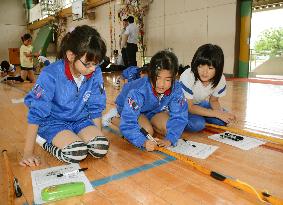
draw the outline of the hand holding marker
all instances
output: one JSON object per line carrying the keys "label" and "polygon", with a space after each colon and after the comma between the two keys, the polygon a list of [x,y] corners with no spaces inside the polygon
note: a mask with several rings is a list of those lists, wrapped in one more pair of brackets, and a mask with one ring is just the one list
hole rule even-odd
{"label": "hand holding marker", "polygon": [[147,139],[157,144],[158,147],[158,143],[144,128],[140,128],[140,130],[144,135]]}

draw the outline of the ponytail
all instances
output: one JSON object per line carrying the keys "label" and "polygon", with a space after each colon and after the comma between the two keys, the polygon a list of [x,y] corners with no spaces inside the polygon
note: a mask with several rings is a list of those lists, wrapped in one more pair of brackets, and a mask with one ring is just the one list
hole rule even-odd
{"label": "ponytail", "polygon": [[67,51],[66,47],[68,43],[68,41],[70,37],[71,33],[69,31],[62,39],[61,41],[59,53],[58,51],[57,55],[57,59],[65,59],[66,57],[66,51]]}

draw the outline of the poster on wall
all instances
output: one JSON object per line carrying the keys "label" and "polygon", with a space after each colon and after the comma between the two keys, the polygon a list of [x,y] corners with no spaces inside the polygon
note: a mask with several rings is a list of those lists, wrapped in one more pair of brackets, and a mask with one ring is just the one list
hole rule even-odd
{"label": "poster on wall", "polygon": [[79,0],[72,3],[72,14],[73,20],[77,20],[82,18],[83,16],[83,9],[82,2],[83,1]]}
{"label": "poster on wall", "polygon": [[39,18],[40,20],[42,16],[41,13],[41,8],[40,4],[38,4],[33,7],[34,8],[29,9],[29,23],[33,23],[31,22],[38,20]]}

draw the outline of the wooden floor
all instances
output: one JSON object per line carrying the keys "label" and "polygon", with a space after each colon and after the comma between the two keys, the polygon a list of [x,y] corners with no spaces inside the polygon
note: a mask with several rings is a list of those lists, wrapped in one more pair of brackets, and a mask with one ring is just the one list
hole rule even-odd
{"label": "wooden floor", "polygon": [[[104,129],[105,134],[111,141],[110,151],[105,158],[98,160],[89,157],[81,163],[81,167],[89,167],[85,173],[95,189],[93,192],[87,194],[51,204],[78,204],[95,205],[112,204],[162,204],[166,205],[173,204],[264,204],[258,200],[256,196],[234,188],[201,173],[183,162],[158,152],[145,152],[134,147],[120,137],[116,129]],[[283,146],[270,143],[251,150],[245,151],[208,139],[207,136],[213,134],[208,129],[200,133],[184,133],[183,137],[194,141],[220,146],[207,160],[192,159],[207,168],[241,180],[260,190],[265,190],[278,197],[283,198]],[[233,127],[271,136],[283,138],[283,85],[278,85],[232,81],[228,81],[228,94],[221,100],[224,107],[236,113],[238,120]],[[15,104],[11,103],[11,99],[23,98],[33,85],[27,83],[10,85],[5,83],[0,83],[0,126],[0,150],[7,149],[13,173],[19,180],[24,196],[15,200],[15,205],[22,205],[33,204],[33,195],[30,171],[64,164],[55,159],[36,145],[36,154],[42,158],[42,164],[38,167],[31,168],[18,166],[18,162],[23,154],[24,138],[27,125],[26,119],[27,109],[23,103]],[[120,91],[112,86],[113,78],[117,77],[118,73],[105,73],[105,80],[107,96],[107,111],[113,107],[115,98]],[[2,156],[1,155],[0,166],[0,190],[1,204],[7,204],[7,179]]]}

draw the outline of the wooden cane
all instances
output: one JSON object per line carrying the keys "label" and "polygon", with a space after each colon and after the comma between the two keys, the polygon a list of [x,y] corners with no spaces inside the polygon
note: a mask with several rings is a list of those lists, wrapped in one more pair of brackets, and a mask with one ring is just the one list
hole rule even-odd
{"label": "wooden cane", "polygon": [[7,173],[8,185],[8,205],[14,205],[14,196],[15,192],[13,184],[13,176],[12,171],[10,166],[8,157],[7,152],[7,150],[4,150],[2,151],[4,159],[5,167]]}

